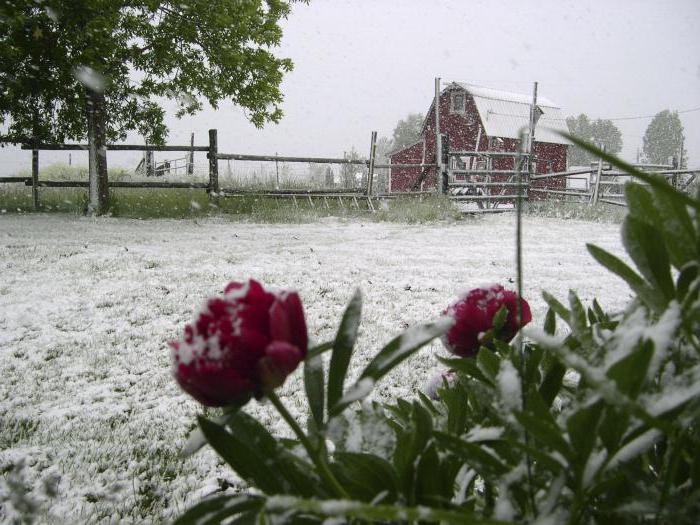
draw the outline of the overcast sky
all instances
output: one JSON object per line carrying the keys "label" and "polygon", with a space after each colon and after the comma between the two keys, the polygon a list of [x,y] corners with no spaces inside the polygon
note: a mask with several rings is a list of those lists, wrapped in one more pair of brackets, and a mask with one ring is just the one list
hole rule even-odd
{"label": "overcast sky", "polygon": [[[190,131],[195,133],[197,143],[205,144],[208,128],[218,128],[220,152],[337,156],[353,147],[366,156],[372,129],[389,136],[396,122],[410,112],[425,112],[432,101],[434,77],[471,82],[490,87],[530,94],[533,81],[538,81],[540,94],[560,104],[565,115],[587,114],[593,118],[613,118],[652,115],[664,109],[685,110],[700,107],[700,0],[531,0],[485,1],[449,0],[312,0],[308,6],[298,5],[284,25],[285,35],[279,55],[291,58],[296,66],[283,83],[285,117],[281,123],[258,130],[247,122],[244,112],[230,104],[181,119],[169,118],[171,144],[188,142]],[[623,134],[623,155],[634,160],[650,118],[615,121]],[[681,114],[691,166],[700,165],[700,110]],[[20,166],[29,167],[27,154],[0,149],[0,175],[9,175]],[[132,159],[114,157],[113,165]],[[65,153],[56,153],[54,158],[64,161]]]}

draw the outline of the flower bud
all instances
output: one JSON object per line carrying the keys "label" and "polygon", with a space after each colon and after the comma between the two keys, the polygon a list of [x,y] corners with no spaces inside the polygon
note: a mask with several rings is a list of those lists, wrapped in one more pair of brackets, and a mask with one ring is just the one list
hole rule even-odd
{"label": "flower bud", "polygon": [[268,292],[257,281],[251,280],[246,283],[233,282],[226,286],[223,297],[209,299],[193,324],[186,325],[183,339],[170,342],[172,350],[173,374],[180,387],[201,403],[208,406],[223,406],[246,403],[252,396],[263,397],[265,389],[280,387],[286,378],[307,355],[308,337],[302,304],[296,292]]}
{"label": "flower bud", "polygon": [[518,323],[518,295],[514,292],[505,290],[501,285],[492,285],[488,287],[473,289],[458,301],[445,310],[444,314],[454,318],[455,323],[442,339],[444,345],[451,353],[464,357],[472,357],[476,355],[484,337],[490,330],[494,329],[494,318],[502,307],[507,308],[507,315],[502,325],[494,331],[493,336],[505,342],[510,342],[518,330],[530,322],[532,318],[528,302],[520,298],[521,313],[521,319]]}

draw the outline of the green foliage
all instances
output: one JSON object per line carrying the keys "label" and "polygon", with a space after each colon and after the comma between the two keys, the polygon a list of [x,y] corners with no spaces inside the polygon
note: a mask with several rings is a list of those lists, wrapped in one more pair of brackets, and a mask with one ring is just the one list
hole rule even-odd
{"label": "green foliage", "polygon": [[[598,119],[594,121],[590,121],[587,115],[581,114],[577,117],[567,117],[566,122],[570,133],[586,141],[605,147],[605,151],[614,155],[620,152],[623,145],[621,133],[611,120]],[[595,160],[595,157],[589,152],[577,146],[570,147],[568,157],[569,165],[586,165]]]}
{"label": "green foliage", "polygon": [[[639,523],[692,524],[700,511],[700,240],[699,201],[680,193],[663,180],[628,170],[647,184],[629,183],[625,191],[632,211],[622,226],[623,242],[633,266],[597,247],[588,246],[595,259],[627,282],[636,297],[623,312],[607,313],[595,299],[588,308],[573,291],[565,303],[544,292],[549,308],[542,329],[528,329],[529,341],[509,345],[497,339],[498,328],[491,333],[490,348],[482,347],[475,359],[440,359],[450,370],[434,399],[419,392],[415,399],[382,403],[362,401],[384,374],[449,328],[447,320],[415,327],[389,342],[363,370],[352,387],[344,384],[359,327],[361,296],[356,292],[344,314],[336,338],[311,350],[305,365],[305,384],[311,412],[306,434],[272,393],[271,400],[296,433],[294,441],[276,438],[244,412],[223,423],[200,419],[200,426],[214,448],[238,474],[262,492],[255,495],[214,496],[193,507],[177,523],[210,523],[236,515],[236,522],[279,520],[294,523],[320,523],[329,517],[350,521],[379,522],[634,524]],[[322,354],[331,350],[330,367],[327,375]],[[597,149],[579,140],[579,147],[599,155]],[[624,163],[608,155],[606,159],[624,170]]]}
{"label": "green foliage", "polygon": [[681,152],[681,148],[684,140],[684,130],[677,111],[664,110],[658,113],[650,123],[645,132],[643,139],[643,152],[647,161],[651,163],[668,165],[672,158],[676,158],[680,165],[684,165],[686,158],[686,151]]}
{"label": "green foliage", "polygon": [[282,34],[280,23],[290,12],[290,1],[236,0],[127,1],[115,0],[27,0],[1,3],[0,15],[0,123],[8,123],[4,138],[20,142],[32,136],[42,141],[80,140],[86,133],[85,111],[90,91],[103,92],[107,102],[108,138],[123,139],[129,130],[136,130],[152,143],[162,143],[168,131],[163,122],[164,111],[159,101],[162,97],[178,99],[178,116],[195,113],[207,102],[216,108],[221,101],[228,100],[246,109],[250,120],[257,126],[280,120],[282,95],[279,87],[284,73],[292,69],[291,60],[277,57],[270,50],[280,45]]}

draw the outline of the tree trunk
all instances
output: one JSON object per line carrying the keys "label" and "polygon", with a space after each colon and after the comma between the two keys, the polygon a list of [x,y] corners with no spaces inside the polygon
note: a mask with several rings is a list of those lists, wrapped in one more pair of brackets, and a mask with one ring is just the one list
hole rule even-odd
{"label": "tree trunk", "polygon": [[88,90],[87,105],[89,160],[89,195],[88,214],[95,215],[101,215],[107,212],[109,205],[109,194],[105,140],[106,128],[104,103],[104,94]]}

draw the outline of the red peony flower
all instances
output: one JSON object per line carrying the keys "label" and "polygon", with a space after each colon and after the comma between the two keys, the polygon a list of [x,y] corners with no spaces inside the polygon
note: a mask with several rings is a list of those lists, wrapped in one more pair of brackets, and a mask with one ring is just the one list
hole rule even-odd
{"label": "red peony flower", "polygon": [[443,314],[451,316],[455,319],[455,323],[442,339],[444,345],[450,352],[463,357],[472,357],[476,355],[480,346],[480,338],[493,327],[493,319],[504,304],[508,311],[505,323],[495,335],[498,339],[508,342],[512,340],[518,330],[530,322],[532,318],[528,302],[520,298],[522,321],[518,325],[517,318],[517,293],[505,290],[501,285],[492,285],[488,287],[471,290],[467,295],[445,310]]}
{"label": "red peony flower", "polygon": [[234,282],[227,285],[222,298],[210,298],[194,323],[186,325],[183,339],[171,342],[174,377],[181,388],[201,403],[208,406],[222,406],[245,403],[253,396],[261,398],[266,388],[278,387],[306,356],[308,344],[307,330],[301,301],[295,292],[268,292],[254,279],[245,284]]}

